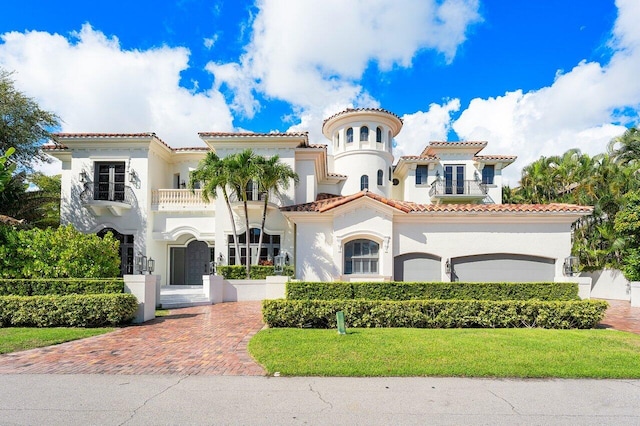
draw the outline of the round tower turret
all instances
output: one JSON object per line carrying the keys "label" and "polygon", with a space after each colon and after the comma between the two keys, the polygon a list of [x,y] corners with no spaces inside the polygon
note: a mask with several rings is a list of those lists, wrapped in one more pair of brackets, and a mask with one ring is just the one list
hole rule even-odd
{"label": "round tower turret", "polygon": [[396,115],[386,110],[374,108],[362,108],[360,109],[348,109],[332,116],[325,120],[322,129],[324,134],[330,141],[333,148],[334,172],[348,176],[342,188],[341,195],[349,195],[360,191],[366,188],[373,193],[386,197],[390,197],[392,184],[393,144],[393,138],[398,134],[402,127],[402,120]]}

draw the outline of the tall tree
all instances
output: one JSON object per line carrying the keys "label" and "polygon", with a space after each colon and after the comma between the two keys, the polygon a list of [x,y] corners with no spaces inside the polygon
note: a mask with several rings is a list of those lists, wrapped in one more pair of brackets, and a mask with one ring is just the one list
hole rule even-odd
{"label": "tall tree", "polygon": [[41,151],[42,142],[52,137],[50,131],[59,127],[59,118],[53,113],[41,109],[36,102],[16,89],[10,73],[0,68],[0,152],[7,152],[10,147],[16,148],[11,160],[17,164],[19,169],[30,170],[36,161],[49,162],[50,158]]}
{"label": "tall tree", "polygon": [[[245,260],[246,278],[250,279],[251,262],[250,239],[250,231],[248,209],[249,194],[248,189],[249,185],[258,180],[259,172],[259,160],[257,155],[250,149],[245,149],[243,151],[227,157],[224,160],[228,162],[228,171],[229,181],[237,197],[243,204],[246,234],[246,253]],[[235,255],[240,256],[238,252]]]}
{"label": "tall tree", "polygon": [[198,183],[202,184],[202,197],[207,203],[211,199],[216,199],[218,194],[219,189],[222,193],[231,223],[236,255],[236,264],[238,264],[239,252],[240,254],[236,224],[230,201],[228,188],[231,184],[230,175],[230,161],[226,158],[222,160],[213,152],[208,152],[205,158],[199,164],[197,168],[190,173],[189,188],[194,192]]}
{"label": "tall tree", "polygon": [[258,165],[259,173],[258,180],[259,190],[263,196],[263,210],[257,252],[254,263],[258,265],[262,246],[269,200],[271,196],[280,196],[282,190],[287,190],[290,186],[291,182],[297,183],[299,180],[298,176],[287,164],[280,162],[279,156],[276,155],[267,159],[263,157],[259,157]]}
{"label": "tall tree", "polygon": [[608,149],[611,154],[619,163],[627,165],[631,163],[636,163],[640,162],[640,130],[637,128],[628,128],[624,134],[612,140],[609,144]]}
{"label": "tall tree", "polygon": [[16,151],[12,146],[7,151],[0,156],[0,192],[2,192],[11,179],[11,178],[16,167],[16,164],[9,161],[9,157]]}

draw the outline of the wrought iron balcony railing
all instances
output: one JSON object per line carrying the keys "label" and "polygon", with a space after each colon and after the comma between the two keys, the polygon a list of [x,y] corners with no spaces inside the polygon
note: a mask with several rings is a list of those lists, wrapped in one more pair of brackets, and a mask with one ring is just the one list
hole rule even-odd
{"label": "wrought iron balcony railing", "polygon": [[431,186],[429,193],[430,197],[475,197],[482,198],[486,196],[487,192],[486,185],[483,185],[480,181],[474,180],[452,180],[448,181],[444,180],[439,180],[434,182]]}
{"label": "wrought iron balcony railing", "polygon": [[135,196],[131,187],[120,183],[96,183],[93,185],[86,183],[82,192],[80,198],[83,204],[89,204],[95,201],[102,201],[126,204],[130,206],[135,202]]}

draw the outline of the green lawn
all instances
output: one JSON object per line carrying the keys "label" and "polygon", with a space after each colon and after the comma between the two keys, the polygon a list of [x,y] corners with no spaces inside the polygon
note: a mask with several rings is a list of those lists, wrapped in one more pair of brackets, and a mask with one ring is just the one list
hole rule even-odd
{"label": "green lawn", "polygon": [[347,335],[338,335],[336,330],[275,328],[261,331],[249,343],[250,354],[272,374],[279,371],[281,375],[298,376],[448,376],[471,377],[507,377],[618,378],[640,378],[640,335],[610,330],[483,329],[411,329],[395,328],[349,329]]}
{"label": "green lawn", "polygon": [[24,350],[51,345],[93,336],[102,334],[115,330],[113,328],[29,328],[9,327],[11,328],[0,328],[0,354]]}

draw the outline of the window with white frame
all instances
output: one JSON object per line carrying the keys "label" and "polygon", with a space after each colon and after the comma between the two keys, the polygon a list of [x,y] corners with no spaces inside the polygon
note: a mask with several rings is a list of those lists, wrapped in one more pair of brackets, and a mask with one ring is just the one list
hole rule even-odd
{"label": "window with white frame", "polygon": [[358,239],[346,243],[344,247],[344,274],[378,274],[379,250],[379,244],[373,241],[365,239]]}
{"label": "window with white frame", "polygon": [[346,143],[352,143],[353,141],[353,128],[348,128],[346,131]]}
{"label": "window with white frame", "polygon": [[428,173],[428,166],[424,165],[418,165],[416,168],[415,181],[416,185],[420,185],[425,184],[427,183]]}
{"label": "window with white frame", "polygon": [[364,190],[369,188],[369,184],[368,177],[367,175],[362,175],[361,178],[361,190]]}
{"label": "window with white frame", "polygon": [[485,165],[482,170],[482,184],[489,185],[490,185],[494,184],[495,170],[495,166],[493,165]]}
{"label": "window with white frame", "polygon": [[369,135],[369,128],[366,126],[362,126],[360,129],[360,141],[368,141]]}

